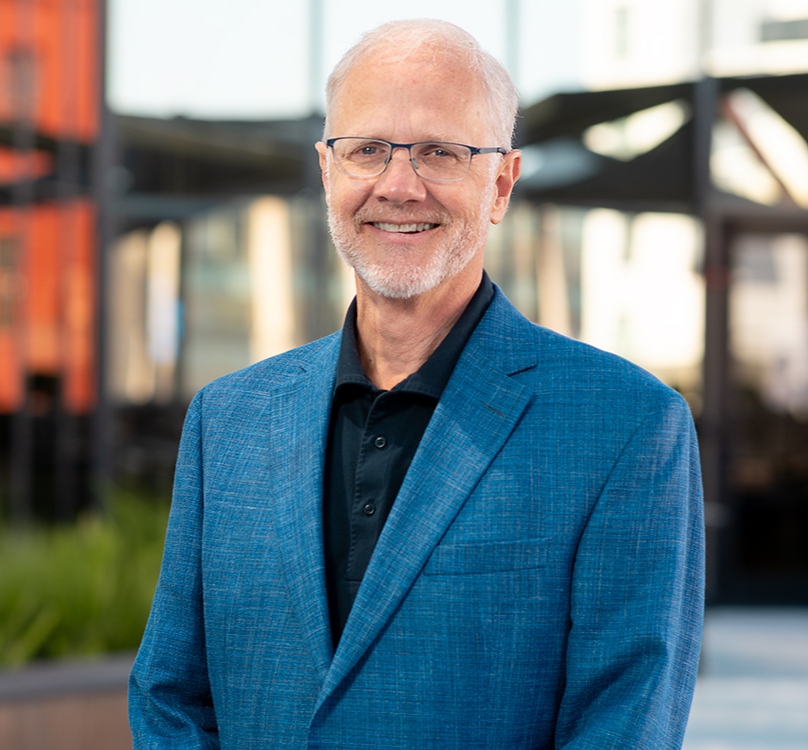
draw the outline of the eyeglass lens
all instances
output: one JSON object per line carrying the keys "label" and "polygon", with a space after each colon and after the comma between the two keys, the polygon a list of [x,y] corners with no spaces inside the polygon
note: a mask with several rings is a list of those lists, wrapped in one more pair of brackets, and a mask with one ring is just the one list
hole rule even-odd
{"label": "eyeglass lens", "polygon": [[[424,178],[442,181],[450,181],[460,179],[468,172],[471,158],[471,150],[463,145],[438,142],[412,144],[410,151],[416,171]],[[391,149],[390,143],[359,138],[340,138],[333,143],[333,151],[337,166],[344,173],[350,176],[365,177],[376,176],[384,171]]]}

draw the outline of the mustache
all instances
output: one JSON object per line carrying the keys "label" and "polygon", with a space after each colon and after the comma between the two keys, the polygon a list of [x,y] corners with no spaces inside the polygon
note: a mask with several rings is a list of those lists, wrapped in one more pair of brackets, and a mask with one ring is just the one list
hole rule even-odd
{"label": "mustache", "polygon": [[411,209],[401,207],[391,206],[381,210],[377,208],[361,208],[354,215],[353,219],[356,226],[369,223],[397,223],[410,224],[425,223],[447,225],[452,223],[451,216],[445,212],[432,210],[425,213],[414,214]]}

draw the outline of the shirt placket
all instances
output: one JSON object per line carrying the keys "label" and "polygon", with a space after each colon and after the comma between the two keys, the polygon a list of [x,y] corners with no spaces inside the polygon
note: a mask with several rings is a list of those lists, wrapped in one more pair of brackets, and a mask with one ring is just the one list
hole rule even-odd
{"label": "shirt placket", "polygon": [[351,509],[351,547],[347,569],[347,579],[356,581],[361,580],[390,509],[392,499],[388,497],[391,471],[391,462],[395,460],[395,443],[392,437],[393,423],[395,416],[392,408],[396,399],[390,393],[382,393],[376,397],[368,414],[362,436],[356,472],[355,491]]}

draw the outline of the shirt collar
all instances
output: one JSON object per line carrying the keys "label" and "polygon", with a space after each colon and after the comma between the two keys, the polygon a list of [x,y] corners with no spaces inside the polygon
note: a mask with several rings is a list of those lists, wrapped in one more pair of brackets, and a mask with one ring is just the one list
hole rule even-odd
{"label": "shirt collar", "polygon": [[[469,338],[484,314],[494,295],[494,286],[484,270],[481,282],[465,309],[448,334],[429,358],[418,370],[396,385],[391,391],[418,393],[438,400]],[[356,298],[348,308],[343,327],[335,381],[334,396],[345,386],[353,384],[375,392],[379,390],[374,386],[365,373],[360,360],[356,338]]]}

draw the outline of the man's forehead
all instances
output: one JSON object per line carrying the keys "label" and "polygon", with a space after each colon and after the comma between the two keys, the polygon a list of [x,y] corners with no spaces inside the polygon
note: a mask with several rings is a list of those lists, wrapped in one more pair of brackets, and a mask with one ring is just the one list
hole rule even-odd
{"label": "man's forehead", "polygon": [[[346,77],[334,101],[334,109],[340,120],[353,120],[359,112],[376,114],[384,107],[400,111],[405,115],[413,107],[428,105],[453,112],[456,116],[461,116],[468,111],[469,115],[483,107],[484,97],[480,79],[467,62],[423,55],[397,59],[376,60],[367,55],[354,66]],[[435,138],[440,134],[434,133],[430,137]]]}

